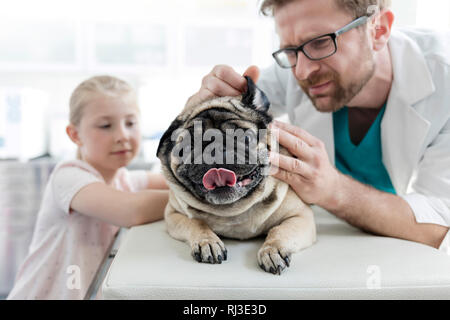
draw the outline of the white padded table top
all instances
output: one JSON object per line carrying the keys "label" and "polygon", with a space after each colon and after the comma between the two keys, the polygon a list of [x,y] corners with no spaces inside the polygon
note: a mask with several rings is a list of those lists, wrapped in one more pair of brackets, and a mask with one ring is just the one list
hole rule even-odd
{"label": "white padded table top", "polygon": [[441,251],[428,246],[408,241],[370,235],[350,226],[318,207],[314,207],[317,227],[317,241],[313,246],[293,255],[291,265],[279,276],[262,271],[257,264],[256,254],[263,242],[263,238],[244,241],[223,239],[228,251],[228,260],[220,264],[197,263],[191,256],[189,246],[185,243],[173,239],[168,235],[164,221],[131,228],[126,234],[104,281],[102,289],[104,299],[308,299],[450,299],[450,256]]}

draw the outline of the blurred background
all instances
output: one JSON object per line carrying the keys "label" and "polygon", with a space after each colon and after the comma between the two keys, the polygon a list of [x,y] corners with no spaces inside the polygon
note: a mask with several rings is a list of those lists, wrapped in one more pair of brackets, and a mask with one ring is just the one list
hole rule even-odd
{"label": "blurred background", "polygon": [[[272,63],[271,53],[278,47],[272,19],[258,15],[256,0],[40,0],[2,0],[0,15],[0,298],[6,296],[12,286],[17,269],[27,252],[45,184],[56,161],[75,157],[75,147],[65,134],[65,127],[68,123],[68,103],[71,92],[81,81],[94,75],[108,74],[123,78],[137,89],[142,116],[143,142],[141,152],[130,168],[151,168],[155,161],[156,148],[161,134],[180,111],[188,97],[199,89],[202,77],[216,64],[229,64],[242,73],[250,63],[264,68]],[[396,16],[395,26],[411,25],[435,29],[450,28],[450,0],[393,0],[393,10]]]}

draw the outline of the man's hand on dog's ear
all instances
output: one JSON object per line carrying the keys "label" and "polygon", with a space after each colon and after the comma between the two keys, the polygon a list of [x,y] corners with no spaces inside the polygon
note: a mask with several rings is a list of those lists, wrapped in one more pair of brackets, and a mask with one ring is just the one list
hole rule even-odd
{"label": "man's hand on dog's ear", "polygon": [[270,153],[270,160],[273,165],[270,174],[274,177],[289,184],[291,187],[304,202],[308,204],[315,204],[328,210],[338,202],[339,196],[341,190],[340,185],[343,176],[330,161],[325,146],[323,142],[306,131],[291,124],[275,121],[270,125],[273,130],[278,130],[277,136],[278,142],[290,152],[293,156],[288,156],[273,152]]}
{"label": "man's hand on dog's ear", "polygon": [[245,72],[241,75],[238,73],[231,67],[227,65],[216,65],[209,74],[206,75],[202,80],[201,86],[198,92],[189,98],[186,105],[196,105],[202,102],[216,97],[231,96],[238,96],[245,92],[247,88],[247,82],[244,76],[249,76],[256,83],[259,77],[259,68],[256,66],[251,66],[247,68]]}
{"label": "man's hand on dog's ear", "polygon": [[253,66],[248,67],[244,73],[243,74],[244,78],[245,76],[249,76],[253,81],[256,84],[259,78],[260,74],[259,68],[257,66],[251,65]]}

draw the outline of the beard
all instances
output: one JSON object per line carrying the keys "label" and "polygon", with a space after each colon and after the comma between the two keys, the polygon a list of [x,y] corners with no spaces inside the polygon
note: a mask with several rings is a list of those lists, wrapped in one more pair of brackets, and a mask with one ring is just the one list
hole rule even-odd
{"label": "beard", "polygon": [[[317,110],[320,112],[334,112],[339,110],[352,100],[363,88],[375,73],[375,64],[373,55],[368,45],[366,45],[360,56],[352,65],[356,66],[360,71],[354,79],[345,81],[337,72],[331,71],[324,74],[312,74],[307,80],[298,80],[298,83],[302,89],[308,96]],[[309,88],[325,83],[330,82],[333,87],[331,92],[324,94],[310,95]]]}

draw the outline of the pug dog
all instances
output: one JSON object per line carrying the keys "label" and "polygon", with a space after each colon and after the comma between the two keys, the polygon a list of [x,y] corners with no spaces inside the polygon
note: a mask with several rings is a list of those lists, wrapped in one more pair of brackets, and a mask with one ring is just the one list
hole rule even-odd
{"label": "pug dog", "polygon": [[[247,91],[239,97],[223,97],[215,98],[197,105],[187,105],[163,135],[158,146],[157,155],[160,160],[163,173],[169,185],[169,199],[164,215],[168,232],[173,238],[187,242],[190,247],[193,258],[199,262],[210,263],[221,263],[227,259],[227,250],[219,236],[243,240],[263,235],[267,235],[263,244],[257,254],[258,265],[265,271],[274,274],[281,274],[290,264],[292,254],[312,245],[316,240],[316,229],[312,210],[297,195],[287,184],[269,175],[269,150],[275,150],[274,135],[268,126],[272,119],[268,112],[270,104],[264,93],[256,87],[251,78],[247,77]],[[286,149],[279,147],[279,154],[289,154]]]}

